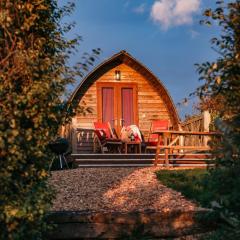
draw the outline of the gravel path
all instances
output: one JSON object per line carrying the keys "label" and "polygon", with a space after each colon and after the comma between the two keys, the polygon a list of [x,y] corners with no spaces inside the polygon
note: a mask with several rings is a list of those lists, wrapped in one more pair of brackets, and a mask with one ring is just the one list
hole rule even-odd
{"label": "gravel path", "polygon": [[148,167],[150,168],[82,168],[70,170],[52,172],[52,176],[50,179],[50,184],[53,185],[57,192],[57,196],[54,202],[52,210],[56,211],[63,210],[79,210],[106,211],[111,212],[118,211],[123,212],[132,211],[155,210],[159,211],[184,210],[194,210],[197,206],[190,201],[185,199],[180,193],[168,188],[160,183],[156,178],[155,174],[156,168]]}

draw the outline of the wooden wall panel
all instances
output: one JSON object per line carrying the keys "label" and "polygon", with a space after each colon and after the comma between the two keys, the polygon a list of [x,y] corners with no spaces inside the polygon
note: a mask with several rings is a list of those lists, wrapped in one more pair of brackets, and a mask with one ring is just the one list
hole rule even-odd
{"label": "wooden wall panel", "polygon": [[121,70],[121,82],[126,83],[137,83],[138,89],[138,102],[139,124],[140,128],[144,134],[145,138],[149,137],[148,136],[148,132],[150,128],[152,120],[163,119],[168,119],[172,122],[169,112],[159,91],[156,86],[153,85],[152,82],[147,79],[138,72],[125,64],[122,64],[112,69],[100,77],[97,81],[93,83],[84,94],[80,102],[80,105],[84,103],[88,106],[92,108],[92,113],[88,113],[84,116],[76,116],[74,121],[73,128],[85,128],[89,129],[93,128],[93,122],[97,120],[97,95],[96,82],[114,82],[117,80],[114,80],[115,70]]}

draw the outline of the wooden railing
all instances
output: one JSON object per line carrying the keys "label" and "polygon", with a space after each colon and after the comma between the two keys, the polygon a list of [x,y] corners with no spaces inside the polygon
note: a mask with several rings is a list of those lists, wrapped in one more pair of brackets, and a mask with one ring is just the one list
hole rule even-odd
{"label": "wooden railing", "polygon": [[[205,145],[204,141],[202,145],[196,145],[186,144],[184,140],[185,138],[190,137],[196,136],[197,137],[204,137],[208,138],[212,137],[221,136],[221,134],[216,132],[203,132],[183,131],[167,130],[163,130],[161,131],[155,131],[154,134],[158,134],[158,143],[156,148],[156,152],[155,161],[154,165],[157,166],[161,150],[163,150],[165,155],[165,160],[164,160],[167,167],[169,164],[169,154],[172,154],[174,150],[175,151],[181,152],[192,151],[209,151],[210,147],[206,143]],[[163,139],[164,145],[160,144],[162,143],[162,139]],[[169,141],[170,138],[170,143]]]}
{"label": "wooden railing", "polygon": [[[209,127],[211,120],[211,119],[210,115],[208,111],[204,111],[203,113],[192,117],[188,119],[181,123],[181,130],[185,131],[194,132],[209,132]],[[199,146],[206,146],[208,141],[209,141],[209,137],[208,136],[200,135],[187,135],[180,141],[184,141],[182,143],[182,145],[188,146],[186,145]]]}
{"label": "wooden railing", "polygon": [[68,139],[69,142],[71,146],[71,149],[72,153],[90,153],[94,152],[94,131],[93,129],[77,128],[73,128],[70,124],[63,127],[62,126],[62,131],[61,136],[67,139]]}

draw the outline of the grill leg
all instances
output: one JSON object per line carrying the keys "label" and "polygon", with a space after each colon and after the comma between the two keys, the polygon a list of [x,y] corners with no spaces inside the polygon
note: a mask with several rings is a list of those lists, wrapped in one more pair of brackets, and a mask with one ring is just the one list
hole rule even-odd
{"label": "grill leg", "polygon": [[69,167],[66,159],[64,155],[62,155],[62,157],[68,169],[69,169]]}
{"label": "grill leg", "polygon": [[61,156],[63,155],[59,155],[60,168],[63,169],[62,159]]}
{"label": "grill leg", "polygon": [[55,158],[54,156],[53,159],[52,159],[50,164],[49,167],[49,171],[50,171]]}

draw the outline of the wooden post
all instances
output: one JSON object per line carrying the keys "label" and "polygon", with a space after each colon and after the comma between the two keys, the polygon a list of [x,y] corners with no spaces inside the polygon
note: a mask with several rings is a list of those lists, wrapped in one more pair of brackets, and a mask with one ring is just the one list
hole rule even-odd
{"label": "wooden post", "polygon": [[94,133],[93,138],[93,153],[96,153],[97,151],[97,145],[98,141],[96,136]]}
{"label": "wooden post", "polygon": [[169,149],[167,148],[165,148],[165,161],[166,167],[169,167]]}
{"label": "wooden post", "polygon": [[[182,134],[179,138],[179,144],[180,146],[184,146],[184,137]],[[179,126],[179,130],[182,131],[183,130],[180,124]],[[183,152],[183,150],[180,150],[180,152]]]}
{"label": "wooden post", "polygon": [[72,143],[71,141],[72,147],[72,152],[73,154],[77,153],[77,138],[76,129],[74,128],[71,129]]}
{"label": "wooden post", "polygon": [[76,124],[77,126],[76,118],[73,118],[72,120],[71,129],[72,143],[71,142],[72,146],[72,153],[75,153],[73,154],[77,153],[77,133],[76,128],[77,128]]}
{"label": "wooden post", "polygon": [[156,167],[158,163],[159,153],[160,155],[160,151],[161,137],[159,133],[158,135],[158,143],[157,144],[156,153],[154,165]]}
{"label": "wooden post", "polygon": [[[203,112],[203,131],[205,132],[209,132],[209,128],[211,121],[211,116],[209,112],[209,110],[208,112],[207,110]],[[204,136],[203,141],[204,146],[207,146],[208,144],[209,138],[210,140],[209,136]]]}

